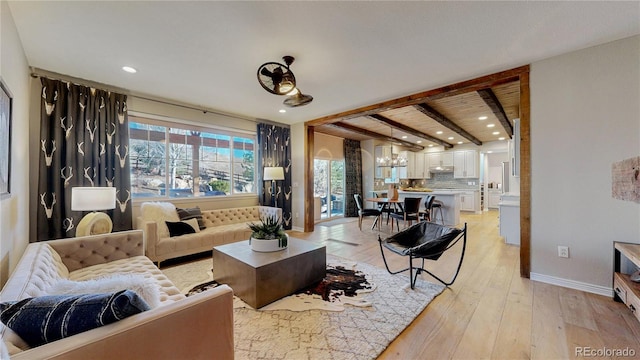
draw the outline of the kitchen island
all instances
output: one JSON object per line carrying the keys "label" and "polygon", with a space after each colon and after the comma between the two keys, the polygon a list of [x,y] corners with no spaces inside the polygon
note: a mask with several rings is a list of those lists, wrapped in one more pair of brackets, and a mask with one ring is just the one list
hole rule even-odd
{"label": "kitchen island", "polygon": [[[398,199],[403,199],[406,197],[422,197],[421,203],[423,204],[427,195],[432,195],[436,196],[436,199],[442,203],[442,212],[444,219],[444,224],[448,226],[457,226],[460,222],[460,195],[461,191],[453,190],[440,190],[434,189],[433,191],[429,192],[410,191],[398,190]],[[421,209],[423,209],[425,205],[421,205]]]}

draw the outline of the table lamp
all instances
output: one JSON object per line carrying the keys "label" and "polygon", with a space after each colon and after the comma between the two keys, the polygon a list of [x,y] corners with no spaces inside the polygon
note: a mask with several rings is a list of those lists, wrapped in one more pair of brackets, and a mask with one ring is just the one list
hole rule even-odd
{"label": "table lamp", "polygon": [[71,211],[93,211],[84,216],[78,224],[76,228],[76,236],[83,236],[110,233],[113,227],[112,221],[108,215],[102,212],[96,211],[114,209],[116,202],[116,191],[115,187],[72,187],[72,196]]}
{"label": "table lamp", "polygon": [[283,167],[264,167],[263,181],[267,181],[270,180],[272,189],[271,192],[272,199],[274,200],[274,207],[277,207],[277,201],[275,197],[275,180],[283,180],[285,179],[284,175],[284,171]]}

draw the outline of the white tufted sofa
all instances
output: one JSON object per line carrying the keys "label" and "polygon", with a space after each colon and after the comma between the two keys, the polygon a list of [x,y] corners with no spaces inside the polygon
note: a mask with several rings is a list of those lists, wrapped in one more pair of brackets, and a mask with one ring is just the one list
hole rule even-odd
{"label": "white tufted sofa", "polygon": [[205,229],[197,233],[171,237],[159,237],[158,224],[154,221],[146,221],[140,216],[137,220],[137,228],[144,230],[146,245],[146,256],[158,264],[167,259],[209,251],[215,246],[249,239],[251,232],[247,224],[260,221],[260,219],[276,215],[278,219],[282,219],[282,209],[268,206],[253,206],[247,207],[207,210],[202,211]]}
{"label": "white tufted sofa", "polygon": [[0,293],[0,302],[14,301],[46,294],[46,289],[61,279],[86,280],[105,275],[120,273],[133,273],[142,274],[159,286],[161,304],[155,308],[111,324],[31,349],[20,337],[0,323],[0,335],[13,359],[133,359],[210,358],[214,354],[220,358],[233,358],[233,298],[231,289],[225,285],[186,298],[173,284],[143,253],[143,235],[140,230],[34,243],[28,245],[23,256]]}

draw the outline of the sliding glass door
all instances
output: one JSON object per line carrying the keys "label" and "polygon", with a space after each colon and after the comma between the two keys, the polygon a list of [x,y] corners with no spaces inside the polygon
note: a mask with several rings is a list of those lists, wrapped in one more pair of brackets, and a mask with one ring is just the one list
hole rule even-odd
{"label": "sliding glass door", "polygon": [[320,198],[321,204],[321,219],[325,219],[342,216],[344,215],[344,160],[330,160],[314,159],[314,196]]}

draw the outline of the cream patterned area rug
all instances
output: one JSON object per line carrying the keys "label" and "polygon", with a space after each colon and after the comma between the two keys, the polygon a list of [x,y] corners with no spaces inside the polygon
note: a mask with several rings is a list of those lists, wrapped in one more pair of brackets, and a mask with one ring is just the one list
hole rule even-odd
{"label": "cream patterned area rug", "polygon": [[[294,295],[257,310],[250,308],[236,297],[234,316],[235,356],[239,359],[375,359],[413,320],[429,303],[433,298],[442,292],[445,287],[418,279],[415,290],[410,289],[408,275],[390,275],[386,270],[363,263],[355,263],[328,255],[327,260],[328,264],[349,265],[364,273],[368,282],[374,285],[374,291],[359,294],[356,303],[365,303],[369,306],[354,306],[343,302],[343,311],[313,309],[304,311],[274,310],[282,307],[272,306],[284,301],[289,301]],[[212,279],[210,258],[161,270],[185,293],[195,285]]]}

